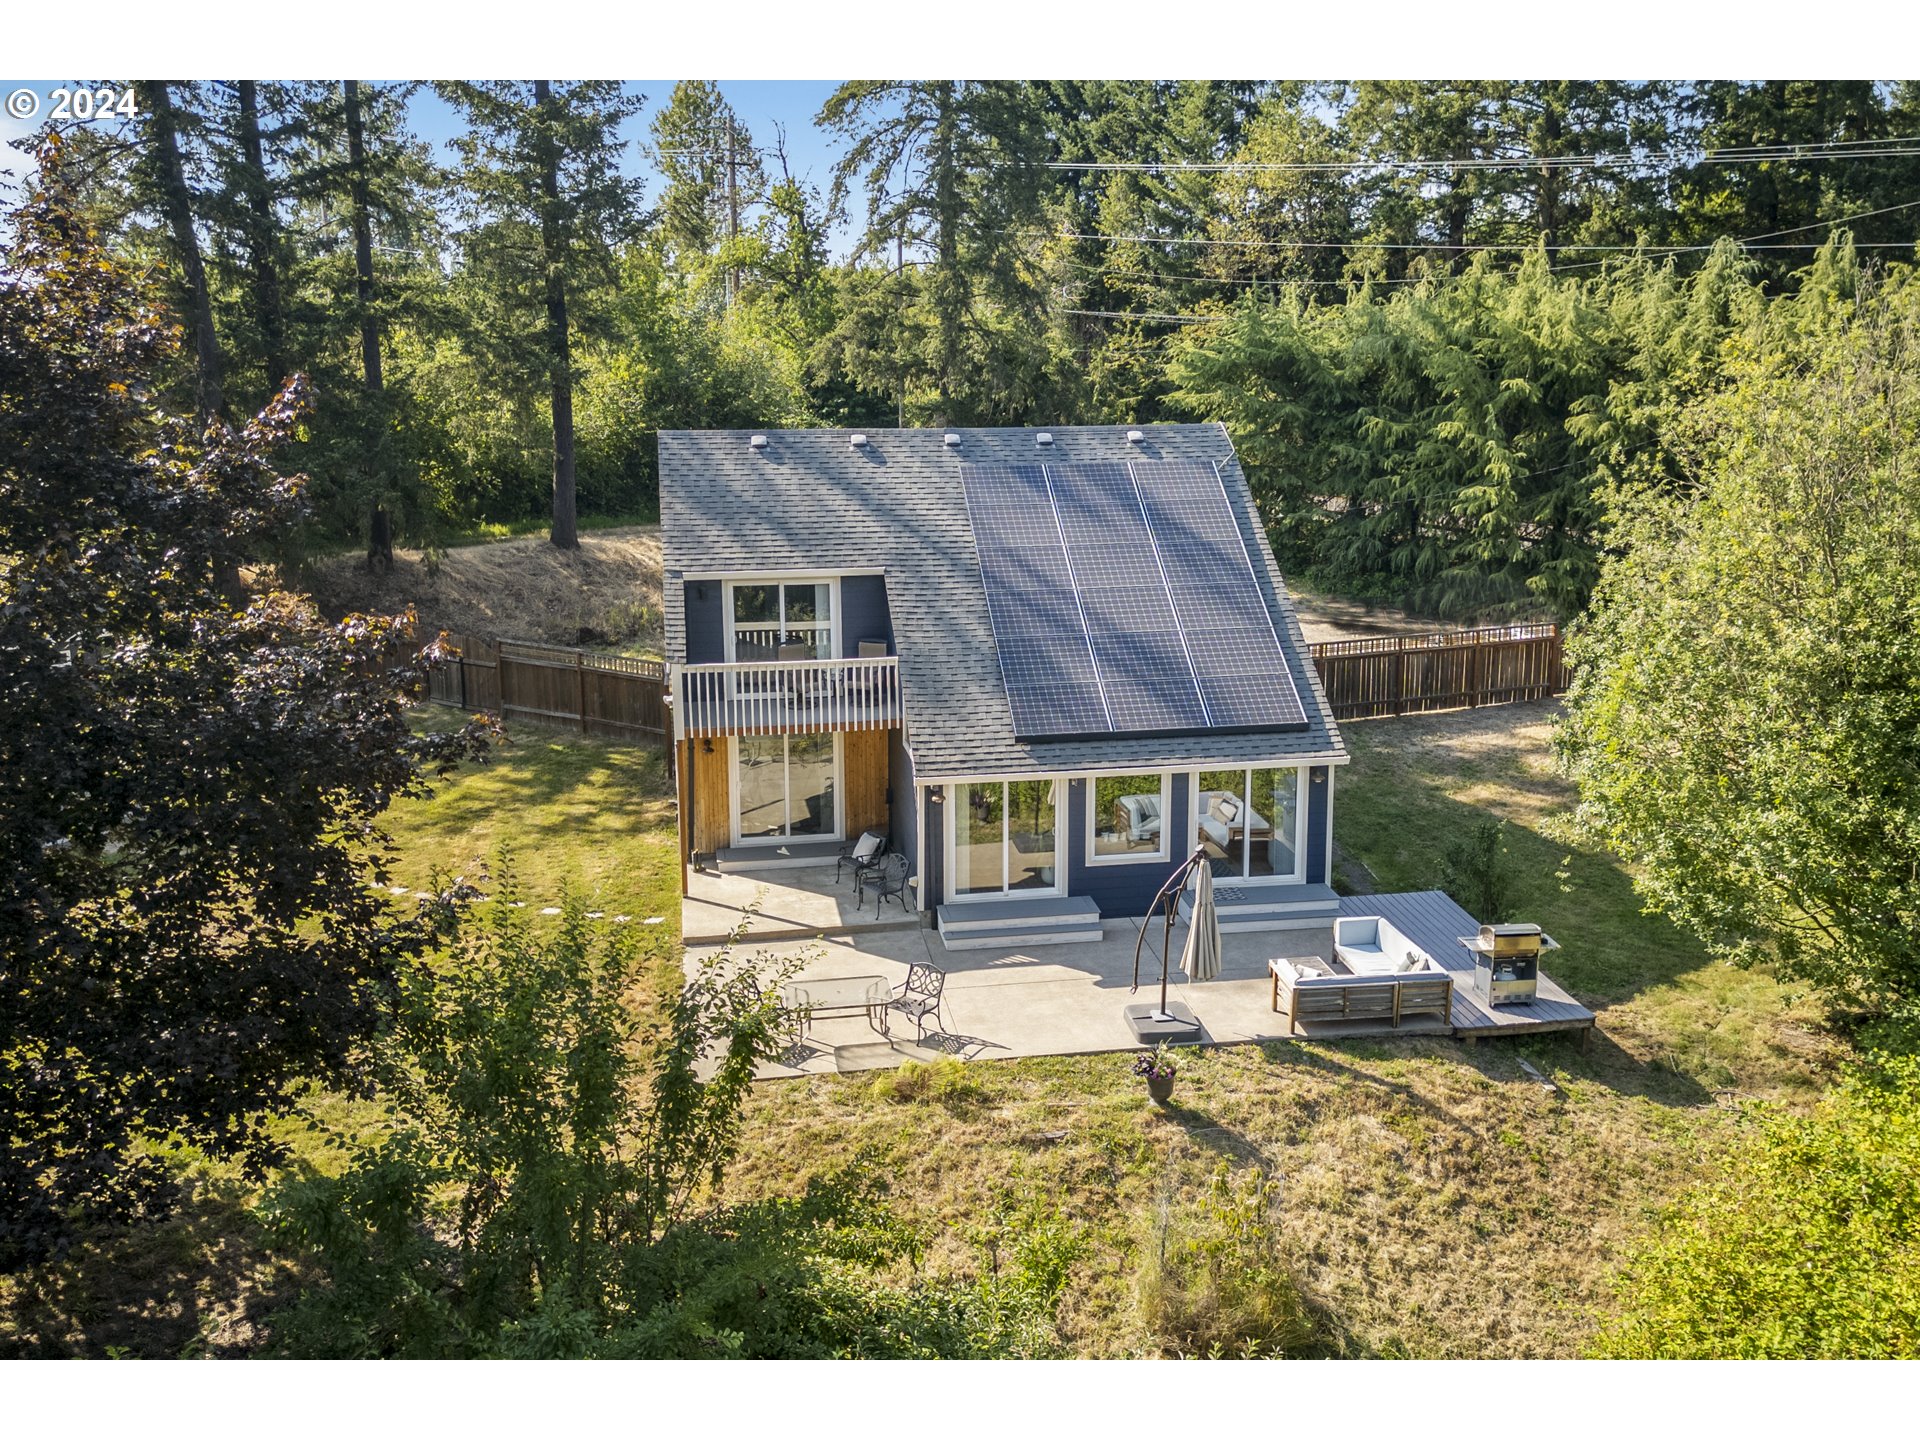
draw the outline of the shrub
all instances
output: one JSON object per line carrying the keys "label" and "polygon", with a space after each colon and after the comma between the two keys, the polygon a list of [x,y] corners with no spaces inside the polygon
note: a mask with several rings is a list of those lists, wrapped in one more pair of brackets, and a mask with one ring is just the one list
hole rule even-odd
{"label": "shrub", "polygon": [[1618,1278],[1624,1312],[1607,1325],[1593,1349],[1601,1356],[1625,1358],[1920,1358],[1920,1062],[1883,1058],[1843,1082],[1810,1118],[1763,1111],[1716,1177],[1685,1195]]}
{"label": "shrub", "polygon": [[393,1116],[374,1144],[336,1133],[350,1160],[338,1178],[305,1166],[281,1179],[259,1209],[271,1237],[309,1268],[314,1280],[274,1322],[277,1349],[301,1357],[490,1357],[763,1358],[999,1356],[1049,1353],[1065,1265],[1049,1222],[1016,1215],[986,1235],[979,1277],[894,1283],[891,1273],[921,1260],[921,1239],[886,1208],[884,1179],[866,1163],[811,1178],[801,1194],[728,1207],[717,1202],[756,1064],[783,1048],[789,1024],[774,1002],[781,973],[716,956],[664,1007],[660,1035],[644,1033],[636,1018],[640,955],[631,933],[593,925],[574,899],[552,933],[526,919],[508,875],[495,902],[450,952],[405,974],[392,1027],[374,1062]]}
{"label": "shrub", "polygon": [[1224,1159],[1192,1208],[1163,1207],[1149,1236],[1137,1286],[1144,1320],[1169,1353],[1200,1356],[1279,1356],[1300,1351],[1313,1337],[1313,1326],[1298,1286],[1285,1261],[1274,1221],[1280,1183],[1256,1168],[1235,1177]]}
{"label": "shrub", "polygon": [[943,1056],[927,1063],[908,1061],[892,1071],[884,1072],[872,1081],[871,1092],[874,1097],[899,1103],[934,1102],[951,1108],[973,1103],[983,1098],[986,1092],[978,1082],[972,1068],[956,1057]]}
{"label": "shrub", "polygon": [[1503,821],[1482,818],[1448,846],[1441,856],[1440,887],[1482,923],[1498,923],[1506,919],[1513,903],[1513,888]]}

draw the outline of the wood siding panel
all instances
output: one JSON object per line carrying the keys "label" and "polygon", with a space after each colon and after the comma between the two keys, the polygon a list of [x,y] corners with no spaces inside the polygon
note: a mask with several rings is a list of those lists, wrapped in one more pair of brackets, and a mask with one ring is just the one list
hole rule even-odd
{"label": "wood siding panel", "polygon": [[693,849],[698,852],[715,853],[731,843],[729,746],[725,740],[714,740],[710,753],[703,742],[688,742],[692,762],[693,784]]}
{"label": "wood siding panel", "polygon": [[844,738],[844,762],[847,812],[846,833],[851,837],[869,828],[887,828],[890,819],[887,797],[889,768],[890,730],[860,730],[846,732]]}

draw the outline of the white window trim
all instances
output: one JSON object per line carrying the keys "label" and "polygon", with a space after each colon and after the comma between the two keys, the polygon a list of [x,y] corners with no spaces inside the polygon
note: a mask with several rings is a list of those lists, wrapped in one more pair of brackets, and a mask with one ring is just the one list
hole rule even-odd
{"label": "white window trim", "polygon": [[[833,731],[833,782],[835,801],[835,826],[831,833],[797,836],[793,834],[742,836],[740,813],[741,789],[739,782],[739,736],[728,736],[727,743],[728,782],[730,813],[730,832],[733,846],[742,848],[779,846],[783,844],[843,841],[846,837],[844,754],[843,735]],[[783,775],[785,807],[791,825],[792,805],[789,752],[792,735],[782,735],[783,747]]]}
{"label": "white window trim", "polygon": [[[1166,862],[1169,856],[1171,821],[1173,817],[1171,794],[1171,772],[1144,770],[1112,776],[1089,777],[1084,780],[1086,829],[1086,848],[1085,863],[1090,867]],[[1100,817],[1096,813],[1098,780],[1106,778],[1132,778],[1157,774],[1160,784],[1161,814],[1160,843],[1155,851],[1130,850],[1124,853],[1104,856],[1096,853]]]}
{"label": "white window trim", "polygon": [[[840,576],[836,574],[808,574],[769,573],[761,575],[748,574],[728,576],[722,583],[723,633],[725,661],[730,664],[738,663],[734,595],[736,586],[774,586],[825,585],[830,588],[830,615],[828,625],[830,654],[823,658],[844,659],[842,603]],[[790,624],[784,617],[784,592],[782,588],[778,626],[785,628]]]}
{"label": "white window trim", "polygon": [[[1243,844],[1242,873],[1231,882],[1243,886],[1260,886],[1305,885],[1308,866],[1305,850],[1310,818],[1311,765],[1253,765],[1243,767],[1240,798],[1243,805],[1248,803],[1251,773],[1256,770],[1292,769],[1296,772],[1297,796],[1295,832],[1293,851],[1296,858],[1296,870],[1288,876],[1250,874],[1250,853]],[[1188,771],[1189,843],[1196,848],[1200,843],[1200,770]],[[1231,767],[1214,766],[1208,768],[1217,771]]]}
{"label": "white window trim", "polygon": [[956,889],[958,813],[962,807],[950,787],[940,808],[946,812],[943,818],[943,881],[944,903],[959,905],[1029,898],[1055,898],[1066,894],[1066,855],[1062,842],[1061,825],[1066,807],[1067,782],[1059,776],[1024,776],[1022,780],[1052,780],[1055,812],[1055,884],[1046,890],[1027,886],[1016,892],[1007,888],[1010,868],[1010,805],[1006,792],[1007,785],[1021,781],[964,781],[957,784],[997,784],[1003,789],[1000,888],[996,890],[963,894]]}

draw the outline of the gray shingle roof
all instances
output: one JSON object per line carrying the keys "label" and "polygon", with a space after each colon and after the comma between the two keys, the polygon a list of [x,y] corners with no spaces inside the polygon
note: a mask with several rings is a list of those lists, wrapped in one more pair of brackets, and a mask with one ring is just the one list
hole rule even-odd
{"label": "gray shingle roof", "polygon": [[[1034,429],[961,429],[962,444],[948,448],[941,430],[875,430],[864,448],[852,447],[848,430],[662,431],[659,437],[666,655],[671,664],[685,660],[684,574],[790,570],[885,569],[910,744],[921,779],[1123,768],[1345,759],[1345,752],[1227,433],[1217,425],[1152,425],[1140,446],[1127,443],[1125,426],[1059,427],[1051,447],[1039,447]],[[959,473],[961,465],[1138,459],[1218,460],[1309,721],[1305,731],[1029,742],[1015,739]],[[765,433],[765,449],[749,449],[751,433]]]}

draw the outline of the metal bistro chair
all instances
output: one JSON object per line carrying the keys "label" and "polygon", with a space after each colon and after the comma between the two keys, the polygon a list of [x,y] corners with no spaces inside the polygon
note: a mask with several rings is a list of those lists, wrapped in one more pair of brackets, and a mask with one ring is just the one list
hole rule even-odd
{"label": "metal bistro chair", "polygon": [[835,883],[839,883],[846,868],[850,866],[854,877],[857,895],[861,894],[864,876],[878,865],[887,851],[888,837],[885,831],[878,829],[867,829],[854,841],[842,847],[836,865]]}
{"label": "metal bistro chair", "polygon": [[916,1041],[924,1039],[924,1021],[930,1015],[939,1021],[946,973],[929,963],[917,962],[910,965],[908,977],[889,1003],[888,1010],[898,1010],[913,1020],[916,1026]]}
{"label": "metal bistro chair", "polygon": [[895,899],[906,909],[904,894],[908,871],[908,861],[905,853],[895,852],[886,856],[872,871],[875,878],[875,912],[877,918],[882,903],[889,898]]}

